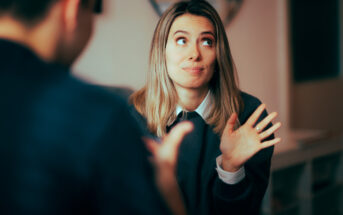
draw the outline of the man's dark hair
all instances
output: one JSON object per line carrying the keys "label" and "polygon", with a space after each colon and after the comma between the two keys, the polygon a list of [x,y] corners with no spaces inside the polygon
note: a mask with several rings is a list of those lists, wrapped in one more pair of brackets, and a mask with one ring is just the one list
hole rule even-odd
{"label": "man's dark hair", "polygon": [[[0,0],[0,16],[4,15],[9,14],[20,21],[24,22],[28,24],[34,24],[38,21],[44,17],[49,10],[52,4],[60,0]],[[96,12],[99,12],[99,7],[101,7],[101,0],[96,1]],[[90,0],[81,0],[81,2],[84,6]]]}
{"label": "man's dark hair", "polygon": [[4,14],[5,15],[9,14],[15,18],[21,21],[24,21],[28,23],[33,23],[46,15],[47,12],[51,5],[57,1],[58,0],[1,0],[0,3],[0,15]]}

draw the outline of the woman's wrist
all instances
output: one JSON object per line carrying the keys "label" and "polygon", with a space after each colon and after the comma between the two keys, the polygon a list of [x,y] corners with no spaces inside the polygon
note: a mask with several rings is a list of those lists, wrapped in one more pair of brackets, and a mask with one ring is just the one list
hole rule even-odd
{"label": "woman's wrist", "polygon": [[223,155],[222,162],[221,166],[222,168],[222,169],[228,172],[236,172],[243,166],[237,166],[233,165],[233,162],[229,159],[225,159]]}

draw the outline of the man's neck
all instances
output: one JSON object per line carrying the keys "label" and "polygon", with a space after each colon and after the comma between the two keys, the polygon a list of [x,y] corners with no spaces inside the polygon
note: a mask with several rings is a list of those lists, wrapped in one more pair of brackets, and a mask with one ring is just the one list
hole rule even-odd
{"label": "man's neck", "polygon": [[54,51],[56,48],[56,36],[50,36],[52,32],[48,30],[53,30],[53,27],[46,26],[48,23],[40,23],[33,27],[29,27],[22,23],[10,17],[6,16],[7,17],[0,17],[0,38],[12,41],[23,45],[27,47],[44,60],[48,62],[53,61],[55,55]]}

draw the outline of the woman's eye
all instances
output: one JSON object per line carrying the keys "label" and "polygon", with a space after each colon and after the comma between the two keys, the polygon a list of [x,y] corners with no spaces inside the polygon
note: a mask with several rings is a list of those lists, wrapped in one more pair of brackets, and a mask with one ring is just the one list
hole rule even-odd
{"label": "woman's eye", "polygon": [[206,39],[203,41],[203,45],[212,47],[213,45],[213,41],[210,39]]}
{"label": "woman's eye", "polygon": [[183,38],[180,38],[179,40],[178,38],[176,42],[178,43],[176,44],[183,45],[186,43],[186,40]]}

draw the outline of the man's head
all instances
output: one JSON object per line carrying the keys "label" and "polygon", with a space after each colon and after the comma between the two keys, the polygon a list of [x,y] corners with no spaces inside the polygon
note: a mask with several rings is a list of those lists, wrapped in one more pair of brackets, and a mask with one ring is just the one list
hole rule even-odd
{"label": "man's head", "polygon": [[10,15],[14,18],[20,21],[24,22],[28,25],[32,25],[40,19],[44,17],[44,16],[48,10],[48,9],[56,0],[32,0],[28,1],[22,0],[4,0],[0,1],[0,15]]}
{"label": "man's head", "polygon": [[70,66],[81,52],[87,43],[92,32],[94,10],[97,13],[101,4],[101,0],[0,0],[0,37],[4,37],[9,39],[13,39],[26,45],[33,49],[39,55],[45,60]]}

